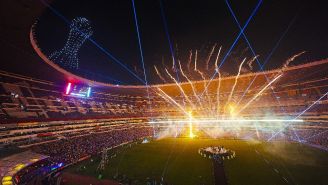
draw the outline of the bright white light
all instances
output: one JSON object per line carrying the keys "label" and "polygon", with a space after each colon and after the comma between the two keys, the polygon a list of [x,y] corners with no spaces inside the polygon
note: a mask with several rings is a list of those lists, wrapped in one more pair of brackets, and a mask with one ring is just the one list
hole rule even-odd
{"label": "bright white light", "polygon": [[165,121],[167,120],[151,121],[147,123],[153,124],[157,124],[162,123],[166,124],[179,123],[184,123],[188,122],[195,123],[230,123],[239,122],[237,123],[245,122],[249,123],[250,122],[304,122],[303,120],[299,119],[193,119],[189,120],[175,120]]}

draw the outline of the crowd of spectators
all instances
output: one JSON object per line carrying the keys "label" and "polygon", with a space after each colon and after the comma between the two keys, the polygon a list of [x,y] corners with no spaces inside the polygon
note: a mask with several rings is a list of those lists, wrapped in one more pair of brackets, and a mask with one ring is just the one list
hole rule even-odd
{"label": "crowd of spectators", "polygon": [[281,129],[281,132],[277,131],[258,132],[258,134],[257,135],[255,131],[249,131],[242,133],[239,137],[239,138],[250,139],[252,138],[264,141],[277,141],[298,142],[304,144],[310,145],[315,147],[323,149],[328,151],[328,129],[324,128],[316,128],[318,129],[313,128],[309,129],[303,128],[286,128],[283,132]]}
{"label": "crowd of spectators", "polygon": [[97,154],[105,149],[117,146],[124,143],[131,142],[150,136],[152,133],[151,128],[147,127],[134,126],[134,127],[129,126],[124,128],[114,129],[100,133],[92,133],[87,135],[76,137],[61,139],[56,141],[43,144],[32,147],[32,150],[39,153],[50,156],[54,161],[62,162],[65,164],[73,163],[78,161],[86,157]]}
{"label": "crowd of spectators", "polygon": [[328,150],[328,129],[303,129],[299,130],[295,130],[294,134],[290,136],[291,140],[298,141],[303,142],[301,143],[309,144],[314,146],[318,146],[321,148]]}

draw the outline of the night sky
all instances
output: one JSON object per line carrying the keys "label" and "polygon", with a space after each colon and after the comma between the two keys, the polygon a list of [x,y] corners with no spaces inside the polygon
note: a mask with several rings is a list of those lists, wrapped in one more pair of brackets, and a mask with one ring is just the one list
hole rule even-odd
{"label": "night sky", "polygon": [[[162,83],[156,75],[153,65],[157,65],[164,76],[164,67],[171,68],[172,62],[169,43],[166,34],[161,9],[163,8],[169,35],[176,60],[180,60],[185,69],[187,64],[190,50],[198,50],[199,57],[198,66],[209,78],[213,73],[214,55],[210,63],[211,71],[205,71],[205,60],[214,44],[218,44],[215,53],[222,44],[221,61],[240,31],[224,1],[198,0],[179,1],[175,0],[162,0],[162,7],[159,0],[135,0],[138,21],[147,76],[150,83]],[[298,58],[293,65],[328,58],[328,7],[326,1],[274,0],[264,0],[246,29],[245,33],[255,52],[260,56],[258,60],[262,63],[281,38],[281,41],[264,68],[266,70],[280,67],[287,58],[302,51],[307,51],[307,53]],[[143,79],[143,74],[131,0],[110,1],[96,0],[91,1],[71,0],[56,0],[50,4],[59,14],[69,20],[79,17],[84,17],[91,21],[93,32],[92,38],[100,45]],[[82,47],[79,54],[81,73],[87,74],[91,78],[112,83],[129,84],[142,84],[88,40]],[[48,55],[64,46],[70,26],[61,18],[48,8],[43,13],[39,18],[36,32],[40,48]],[[253,56],[244,38],[241,37],[221,69],[228,74],[236,74],[239,63],[245,57],[249,58]],[[258,2],[254,0],[233,0],[229,1],[234,12],[241,25],[245,23]],[[201,78],[191,71],[192,79],[196,80]],[[259,71],[258,66],[255,62],[253,71]]]}

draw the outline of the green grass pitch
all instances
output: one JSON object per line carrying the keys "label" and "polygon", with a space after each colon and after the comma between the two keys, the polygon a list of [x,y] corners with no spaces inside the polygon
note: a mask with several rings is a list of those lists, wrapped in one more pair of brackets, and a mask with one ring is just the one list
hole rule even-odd
{"label": "green grass pitch", "polygon": [[66,171],[83,175],[98,177],[100,172],[103,179],[130,179],[131,184],[147,184],[152,178],[160,182],[162,175],[166,183],[177,185],[187,185],[214,184],[213,165],[211,160],[201,157],[198,153],[198,149],[202,147],[221,145],[236,152],[236,158],[224,161],[225,172],[230,185],[287,185],[291,184],[304,185],[328,185],[328,152],[323,151],[295,143],[276,142],[270,143],[266,143],[254,141],[231,140],[219,139],[221,140],[207,139],[170,138],[151,142],[146,144],[136,144],[131,146],[127,145],[115,150],[111,151],[111,155],[117,153],[116,157],[110,158],[106,166],[105,170],[101,172],[97,171],[100,159],[98,156],[71,167]]}

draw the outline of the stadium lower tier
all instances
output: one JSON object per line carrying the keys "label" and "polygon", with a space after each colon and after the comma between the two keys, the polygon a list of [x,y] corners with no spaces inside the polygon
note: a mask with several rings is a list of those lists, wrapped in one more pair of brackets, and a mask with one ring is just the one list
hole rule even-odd
{"label": "stadium lower tier", "polygon": [[[136,142],[140,143],[145,138],[149,138],[141,143],[155,142],[151,140],[159,140],[169,138],[176,138],[178,142],[181,137],[198,143],[205,139],[217,141],[228,139],[259,143],[276,142],[291,143],[312,148],[318,148],[318,151],[326,152],[328,147],[328,129],[311,127],[311,125],[297,125],[293,122],[293,127],[284,128],[279,126],[272,128],[276,123],[271,123],[260,128],[255,126],[247,126],[231,129],[237,125],[227,128],[208,125],[207,126],[194,124],[192,130],[194,136],[190,137],[190,126],[187,122],[183,124],[163,124],[155,123],[144,118],[134,119],[129,119],[108,120],[90,120],[66,122],[55,122],[53,126],[49,123],[48,127],[59,130],[54,130],[50,136],[48,132],[39,135],[41,139],[36,139],[30,135],[30,143],[21,145],[16,141],[8,143],[4,146],[7,152],[13,147],[19,147],[21,151],[30,150],[43,156],[48,156],[44,160],[29,166],[25,166],[18,170],[17,173],[12,174],[12,178],[15,179],[15,183],[20,184],[43,182],[50,183],[58,183],[58,172],[60,172],[65,168],[74,164],[80,164],[81,161],[89,160],[95,156],[101,156],[104,151],[114,152],[116,147],[126,144],[131,147],[130,143]],[[26,130],[31,129],[42,128],[35,125],[31,128],[25,127]],[[63,128],[69,129],[64,133]],[[47,127],[45,122],[43,127]],[[14,167],[18,165],[15,162]],[[35,174],[42,174],[41,176]]]}
{"label": "stadium lower tier", "polygon": [[[9,161],[9,158],[13,158],[10,164],[13,167],[8,168],[8,165],[0,167],[1,174],[2,184],[36,184],[41,183],[45,180],[49,180],[46,177],[68,166],[96,155],[105,150],[114,148],[123,144],[130,143],[140,140],[147,137],[151,137],[152,133],[152,129],[148,126],[141,124],[136,125],[132,124],[127,124],[123,125],[118,125],[82,133],[70,135],[65,137],[58,137],[54,136],[51,140],[35,143],[21,147],[22,151],[28,150],[33,152],[31,156],[28,164],[23,161],[28,155],[24,152],[22,153],[15,151],[16,154],[11,155],[10,150],[13,146],[9,144],[4,148],[10,157],[3,158],[4,161]],[[32,156],[40,155],[44,156],[42,161],[37,157]],[[14,156],[22,156],[20,157],[12,157]]]}

